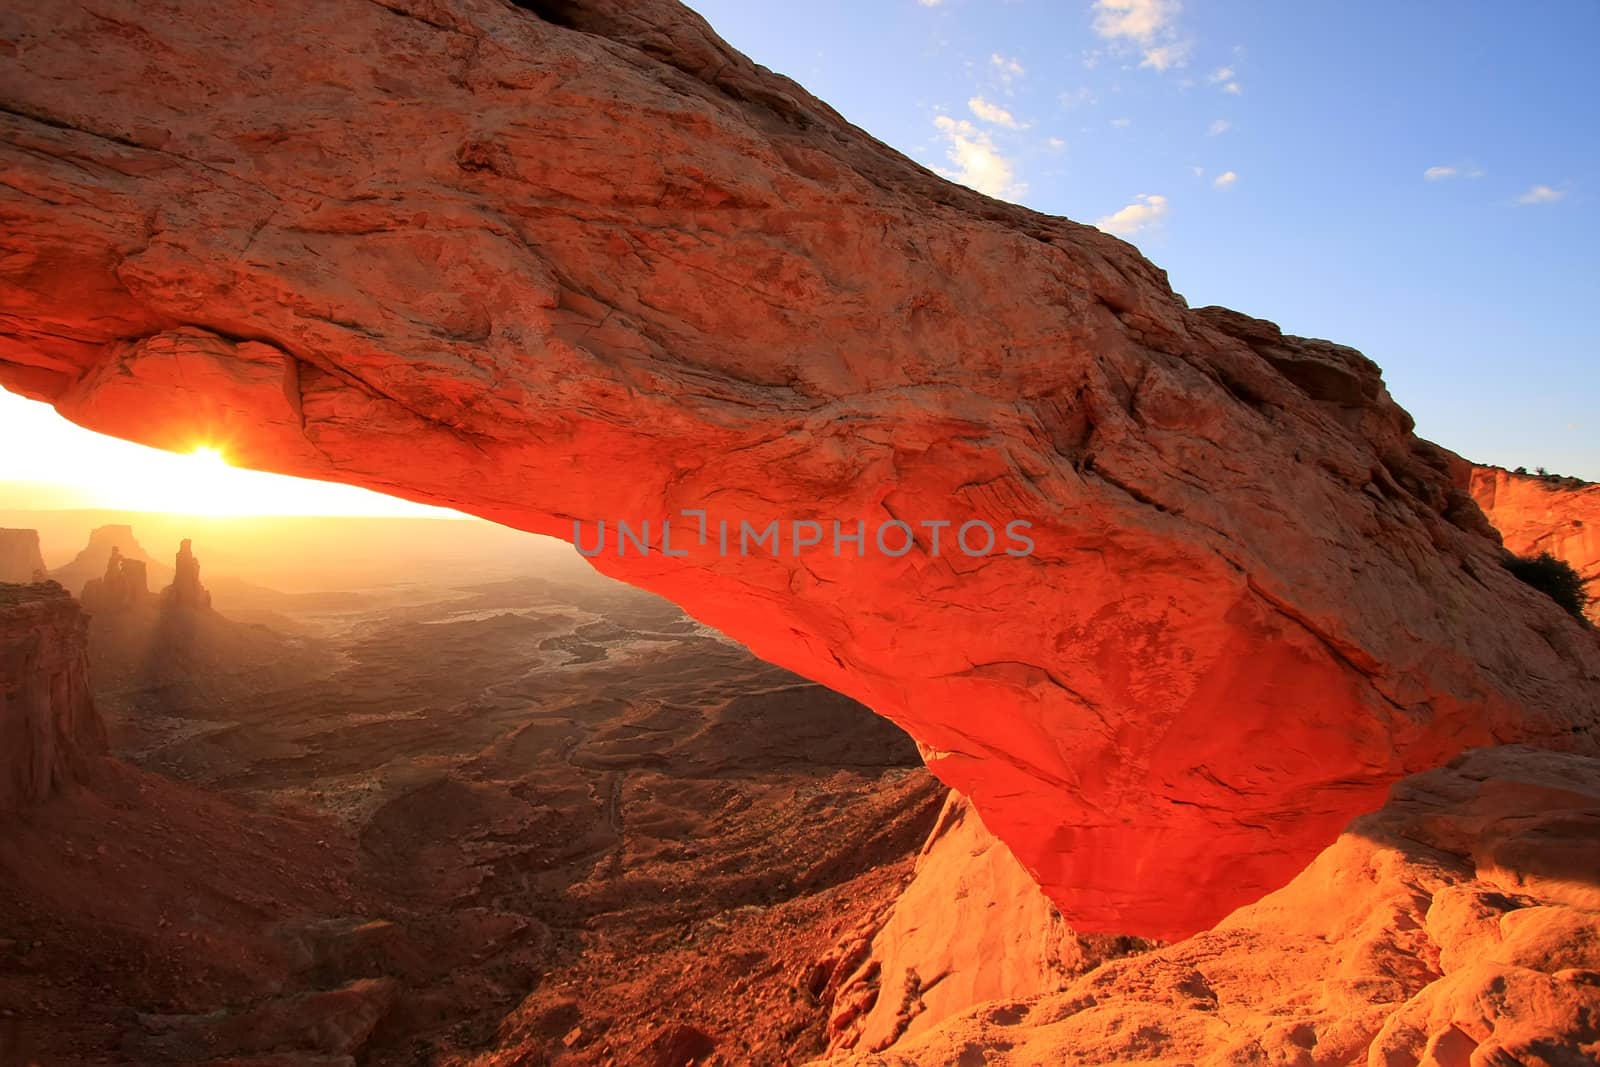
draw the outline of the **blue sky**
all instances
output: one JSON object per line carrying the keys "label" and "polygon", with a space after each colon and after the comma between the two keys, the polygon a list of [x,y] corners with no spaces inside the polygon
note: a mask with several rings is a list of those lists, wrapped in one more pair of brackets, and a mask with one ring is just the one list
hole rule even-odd
{"label": "blue sky", "polygon": [[1309,0],[864,0],[791,5],[729,0],[689,0],[727,40],[759,62],[795,78],[858,125],[928,166],[991,194],[1121,232],[1161,266],[1192,306],[1220,303],[1276,322],[1289,332],[1332,339],[1359,348],[1383,366],[1391,391],[1417,418],[1420,433],[1477,461],[1534,467],[1600,480],[1600,439],[1589,420],[1600,394],[1600,275],[1595,266],[1600,179],[1600,3],[1589,0],[1520,3],[1364,2]]}

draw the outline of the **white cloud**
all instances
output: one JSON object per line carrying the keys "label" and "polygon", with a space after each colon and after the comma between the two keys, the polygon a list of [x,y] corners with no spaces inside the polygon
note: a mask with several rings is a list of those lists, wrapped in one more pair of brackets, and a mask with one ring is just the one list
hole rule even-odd
{"label": "white cloud", "polygon": [[1223,92],[1234,95],[1242,94],[1242,89],[1239,83],[1235,78],[1235,69],[1230,66],[1219,68],[1206,77],[1210,83],[1220,85]]}
{"label": "white cloud", "polygon": [[1146,49],[1140,66],[1151,68],[1159,72],[1163,72],[1174,67],[1181,66],[1186,62],[1190,46],[1187,42],[1175,42],[1170,44],[1155,46]]}
{"label": "white cloud", "polygon": [[990,102],[978,95],[969,100],[968,105],[975,117],[982,121],[1014,130],[1026,129],[1028,124],[1020,122],[1006,109]]}
{"label": "white cloud", "polygon": [[1009,85],[1016,79],[1022,77],[1026,72],[1020,61],[1015,58],[1002,56],[998,53],[993,53],[990,58],[991,65],[1003,83]]}
{"label": "white cloud", "polygon": [[1098,220],[1095,225],[1104,232],[1125,237],[1138,233],[1157,223],[1168,213],[1168,202],[1166,196],[1151,194],[1140,194],[1129,204],[1112,214]]}
{"label": "white cloud", "polygon": [[1225,189],[1230,187],[1238,180],[1238,176],[1236,172],[1229,170],[1216,177],[1213,182],[1213,186],[1218,189]]}
{"label": "white cloud", "polygon": [[1485,171],[1482,167],[1475,165],[1460,166],[1450,165],[1435,165],[1427,168],[1423,173],[1424,180],[1431,182],[1445,180],[1462,176],[1473,179],[1484,177]]}
{"label": "white cloud", "polygon": [[1051,137],[1046,141],[1047,145],[1051,150],[1060,151],[1066,147],[1066,141],[1059,137]]}
{"label": "white cloud", "polygon": [[940,5],[944,0],[918,0],[918,2],[921,6],[928,7],[935,7]]}
{"label": "white cloud", "polygon": [[1075,90],[1061,92],[1058,96],[1058,101],[1063,108],[1069,110],[1082,106],[1091,106],[1097,102],[1096,94],[1086,85]]}
{"label": "white cloud", "polygon": [[1205,173],[1205,169],[1200,166],[1194,166],[1191,168],[1194,176],[1198,178],[1203,177]]}
{"label": "white cloud", "polygon": [[1110,126],[1117,128],[1126,128],[1132,124],[1132,119],[1125,117],[1118,117],[1110,119]]}
{"label": "white cloud", "polygon": [[1217,136],[1227,132],[1231,127],[1231,123],[1225,119],[1217,119],[1210,124],[1207,131],[1209,136]]}
{"label": "white cloud", "polygon": [[1181,9],[1180,0],[1096,0],[1094,7],[1096,14],[1094,25],[1095,32],[1106,39],[1125,37],[1141,42],[1149,42],[1164,32],[1170,32]]}
{"label": "white cloud", "polygon": [[1518,198],[1518,204],[1540,204],[1553,203],[1559,201],[1565,197],[1565,192],[1543,184],[1532,187]]}
{"label": "white cloud", "polygon": [[1142,55],[1140,66],[1162,71],[1185,64],[1191,45],[1178,32],[1177,19],[1182,9],[1181,0],[1095,0],[1093,29],[1098,35],[1108,40],[1132,42],[1140,48]]}
{"label": "white cloud", "polygon": [[966,120],[957,120],[945,115],[935,117],[934,123],[947,142],[946,158],[955,166],[951,169],[939,168],[939,173],[986,195],[1015,201],[1026,193],[1026,185],[1015,182],[1014,165],[996,149],[989,135]]}

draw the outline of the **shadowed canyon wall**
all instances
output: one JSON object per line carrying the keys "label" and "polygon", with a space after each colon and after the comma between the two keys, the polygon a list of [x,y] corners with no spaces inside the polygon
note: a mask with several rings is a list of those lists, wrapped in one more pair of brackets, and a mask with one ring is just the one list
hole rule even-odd
{"label": "shadowed canyon wall", "polygon": [[105,750],[104,729],[91,697],[87,658],[88,620],[77,603],[56,583],[0,584],[0,814],[45,799],[65,783],[83,774],[91,757]]}
{"label": "shadowed canyon wall", "polygon": [[[1465,746],[1518,740],[1593,752],[1600,713],[1600,655],[1592,633],[1504,571],[1482,516],[1361,354],[1217,308],[1189,309],[1137,250],[1094,229],[991,200],[941,180],[848,124],[798,86],[740,57],[678,4],[475,0],[264,0],[218,17],[210,4],[0,4],[0,382],[94,429],[167,448],[219,445],[240,464],[366,486],[571,540],[575,522],[651,521],[652,554],[596,557],[603,571],[671,598],[763,656],[862,700],[916,736],[934,773],[961,790],[1075,928],[1177,937],[1284,883],[1401,774],[1437,765]],[[724,552],[683,519],[665,556],[659,523],[686,508],[759,528],[781,520],[782,551]],[[1031,555],[967,554],[952,545],[955,526],[1030,522]],[[903,555],[879,550],[871,531],[899,520],[917,536]],[[867,552],[832,545],[832,523],[867,526]],[[792,552],[793,520],[820,523],[822,545]]]}

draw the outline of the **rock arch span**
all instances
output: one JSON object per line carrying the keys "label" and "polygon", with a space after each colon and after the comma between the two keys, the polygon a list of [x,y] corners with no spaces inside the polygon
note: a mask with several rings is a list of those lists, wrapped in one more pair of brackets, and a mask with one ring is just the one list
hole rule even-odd
{"label": "rock arch span", "polygon": [[1079,928],[1179,937],[1283,883],[1396,778],[1475,744],[1517,740],[1593,751],[1600,712],[1600,656],[1592,635],[1500,568],[1493,533],[1448,476],[1453,457],[1421,440],[1360,354],[1221,309],[1189,309],[1133,247],[1090,228],[988,199],[931,175],[721,42],[699,17],[667,0],[514,5],[497,0],[264,0],[219,17],[200,0],[0,4],[0,385],[48,401],[86,427],[169,448],[220,442],[244,465],[358,484],[568,539],[575,521],[660,519],[696,507],[735,520],[1031,522],[1032,556],[907,555],[743,557],[692,543],[686,557],[597,558],[605,572],[670,597],[767,658],[851,694],[906,727]]}

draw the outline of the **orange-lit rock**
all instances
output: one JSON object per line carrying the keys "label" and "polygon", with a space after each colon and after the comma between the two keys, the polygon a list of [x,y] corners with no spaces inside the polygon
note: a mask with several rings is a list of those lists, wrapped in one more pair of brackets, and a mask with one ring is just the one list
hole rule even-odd
{"label": "orange-lit rock", "polygon": [[0,582],[15,583],[27,583],[39,580],[46,571],[41,553],[38,531],[31,529],[12,529],[0,528]]}
{"label": "orange-lit rock", "polygon": [[1106,964],[1050,996],[1002,998],[896,1044],[879,1056],[841,1052],[828,1062],[836,1067],[902,1067],[969,1062],[999,1067],[1120,1064],[1296,1064],[1317,1067],[1589,1064],[1600,1057],[1600,760],[1514,747],[1473,751],[1452,766],[1404,780],[1381,812],[1358,820],[1290,885],[1231,915],[1213,929],[1166,948]]}
{"label": "orange-lit rock", "polygon": [[91,757],[105,750],[104,728],[91,697],[87,660],[88,622],[80,607],[58,583],[48,582],[33,584],[0,584],[0,814],[45,799],[67,782],[84,774]]}
{"label": "orange-lit rock", "polygon": [[1585,579],[1591,597],[1585,614],[1600,625],[1600,485],[1561,478],[1521,475],[1496,467],[1473,467],[1470,471],[1470,491],[1477,504],[1501,534],[1508,549],[1521,556],[1534,556],[1547,552],[1567,562]]}
{"label": "orange-lit rock", "polygon": [[913,880],[897,899],[887,922],[872,940],[870,952],[837,991],[829,1026],[830,1046],[834,1050],[878,1051],[923,1033],[975,1005],[1002,998],[1023,998],[1054,992],[1102,960],[1138,947],[1121,939],[1085,939],[1068,928],[1048,898],[1002,843],[992,836],[966,801],[952,792],[918,860]]}
{"label": "orange-lit rock", "polygon": [[[600,569],[670,597],[764,656],[865,701],[919,738],[937,775],[962,790],[1075,928],[1173,937],[1201,928],[1285,882],[1396,779],[1474,744],[1518,740],[1593,750],[1600,711],[1600,652],[1591,633],[1503,571],[1477,511],[1359,353],[1219,309],[1189,309],[1133,247],[1090,228],[994,201],[941,180],[846,123],[803,89],[732,52],[689,10],[664,0],[511,5],[495,0],[266,0],[218,15],[210,3],[12,4],[0,17],[0,380],[95,429],[175,449],[211,442],[247,465],[364,485],[570,539],[574,520],[654,523],[702,508],[715,520],[919,525],[911,552],[724,555],[673,527],[675,557],[597,558]],[[1031,522],[1029,557],[934,552],[930,522]]]}

